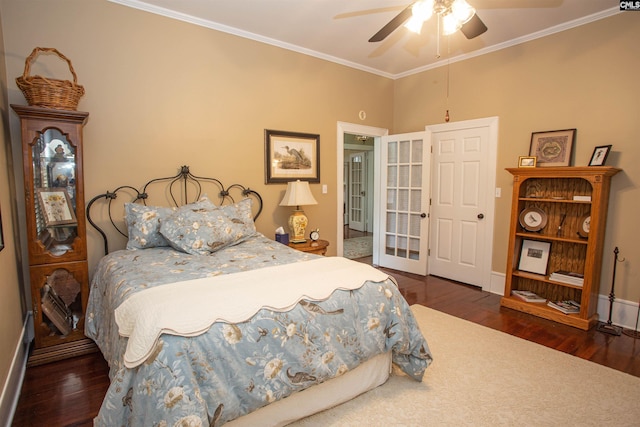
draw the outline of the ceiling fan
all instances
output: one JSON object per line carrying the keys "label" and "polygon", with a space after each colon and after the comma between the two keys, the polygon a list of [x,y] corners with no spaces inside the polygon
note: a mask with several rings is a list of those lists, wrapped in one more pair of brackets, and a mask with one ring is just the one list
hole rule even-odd
{"label": "ceiling fan", "polygon": [[459,30],[469,39],[474,38],[487,31],[487,27],[477,15],[475,9],[464,0],[418,0],[408,6],[384,26],[375,34],[369,40],[369,42],[378,42],[383,40],[403,24],[410,30],[419,34],[423,23],[435,14],[442,20],[443,30],[443,34],[447,35]]}

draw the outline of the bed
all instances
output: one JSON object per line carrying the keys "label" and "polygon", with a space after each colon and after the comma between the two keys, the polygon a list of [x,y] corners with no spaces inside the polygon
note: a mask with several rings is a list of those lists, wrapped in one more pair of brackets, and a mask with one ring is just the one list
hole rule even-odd
{"label": "bed", "polygon": [[[263,210],[259,193],[237,184],[225,188],[219,180],[194,176],[185,165],[176,176],[151,180],[140,189],[127,185],[94,197],[87,206],[87,219],[105,240],[105,252],[109,252],[106,233],[95,218],[97,211],[126,238],[126,249],[110,252],[101,259],[92,277],[84,334],[95,341],[109,365],[110,384],[94,426],[199,426],[284,425],[352,398],[387,381],[392,363],[413,379],[421,380],[432,359],[429,348],[393,278],[370,266],[340,257],[324,257],[297,251],[257,233],[254,222]],[[169,207],[149,203],[150,186],[166,184],[168,189],[160,191]],[[121,192],[128,194],[123,208],[124,225],[112,213]],[[202,184],[213,184],[214,190],[204,190]],[[107,207],[95,207],[104,201]]]}

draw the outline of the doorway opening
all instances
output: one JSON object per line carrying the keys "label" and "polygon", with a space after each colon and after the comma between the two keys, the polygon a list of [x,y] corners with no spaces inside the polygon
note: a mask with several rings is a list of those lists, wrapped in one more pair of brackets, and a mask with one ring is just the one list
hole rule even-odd
{"label": "doorway opening", "polygon": [[343,257],[355,259],[373,256],[373,240],[374,236],[373,221],[374,199],[373,195],[374,177],[374,152],[375,140],[373,136],[344,133],[343,195],[343,209],[344,213],[343,228]]}
{"label": "doorway opening", "polygon": [[389,130],[367,126],[338,122],[337,137],[337,151],[338,169],[337,184],[338,214],[336,247],[337,255],[355,259],[365,255],[360,255],[366,253],[373,257],[371,262],[376,263],[374,231],[376,228],[377,216],[374,209],[379,185],[375,180],[376,173],[378,169],[380,136],[387,135]]}

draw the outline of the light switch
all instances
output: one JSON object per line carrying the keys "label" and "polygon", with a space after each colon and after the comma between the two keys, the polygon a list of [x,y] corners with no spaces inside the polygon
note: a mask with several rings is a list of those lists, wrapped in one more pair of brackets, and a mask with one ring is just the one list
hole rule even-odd
{"label": "light switch", "polygon": [[498,186],[495,190],[495,196],[496,198],[500,198],[501,196],[501,188],[499,187]]}
{"label": "light switch", "polygon": [[322,186],[322,194],[327,194],[328,190],[327,186],[328,185],[324,184]]}

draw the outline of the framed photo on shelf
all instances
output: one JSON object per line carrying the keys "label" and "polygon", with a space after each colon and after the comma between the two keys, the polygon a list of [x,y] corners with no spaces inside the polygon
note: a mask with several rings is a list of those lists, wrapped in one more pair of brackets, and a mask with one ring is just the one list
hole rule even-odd
{"label": "framed photo on shelf", "polygon": [[320,165],[319,154],[320,135],[312,134],[273,130],[265,129],[265,183],[285,183],[295,180],[307,181],[314,183],[320,182]]}
{"label": "framed photo on shelf", "polygon": [[61,225],[72,226],[77,225],[77,221],[72,204],[66,189],[62,188],[39,188],[37,191],[37,198],[46,227],[63,226]]}
{"label": "framed photo on shelf", "polygon": [[529,155],[537,158],[537,166],[545,167],[562,166],[569,166],[571,161],[571,157],[575,140],[576,129],[566,129],[562,130],[537,132],[532,133]]}
{"label": "framed photo on shelf", "polygon": [[536,157],[530,156],[520,156],[518,162],[518,167],[524,168],[529,167],[536,167],[537,160]]}
{"label": "framed photo on shelf", "polygon": [[612,145],[605,145],[603,146],[596,146],[589,162],[589,166],[603,166],[612,147]]}
{"label": "framed photo on shelf", "polygon": [[522,246],[518,268],[519,270],[542,275],[546,275],[547,271],[547,267],[551,244],[550,242],[546,242],[534,240],[525,240],[522,241]]}

